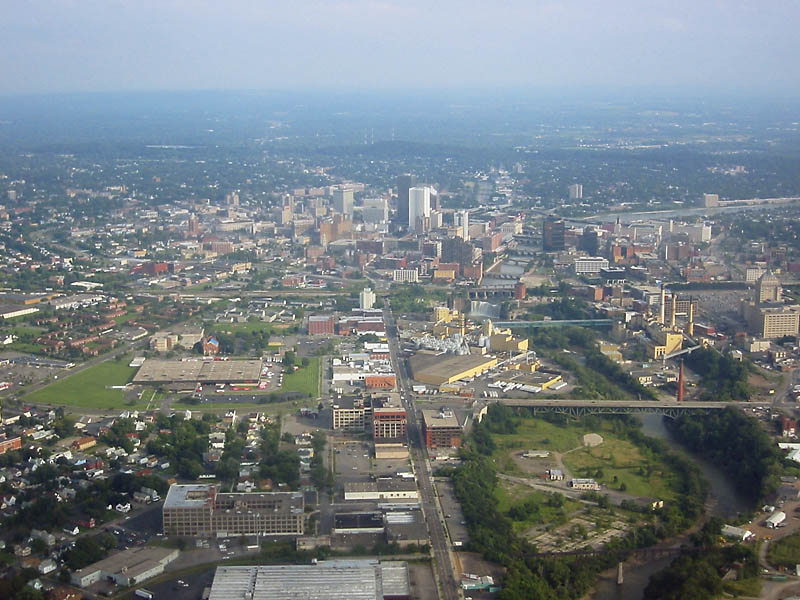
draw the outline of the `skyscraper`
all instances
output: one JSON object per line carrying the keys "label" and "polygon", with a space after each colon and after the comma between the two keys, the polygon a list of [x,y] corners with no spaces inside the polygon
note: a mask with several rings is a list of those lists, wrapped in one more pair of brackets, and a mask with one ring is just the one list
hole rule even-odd
{"label": "skyscraper", "polygon": [[565,248],[565,225],[563,220],[550,217],[544,220],[543,227],[543,250],[546,252],[563,251]]}
{"label": "skyscraper", "polygon": [[569,197],[571,199],[583,199],[583,193],[582,184],[573,184],[568,187]]}
{"label": "skyscraper", "polygon": [[376,299],[376,295],[374,291],[370,288],[366,287],[360,292],[359,297],[359,307],[366,310],[368,309],[372,309],[375,303]]}
{"label": "skyscraper", "polygon": [[397,207],[396,222],[405,227],[409,222],[409,189],[416,185],[416,177],[411,174],[405,174],[397,177],[397,186],[398,194]]}
{"label": "skyscraper", "polygon": [[758,305],[766,303],[777,302],[781,302],[781,285],[779,280],[771,271],[767,271],[757,281],[755,292],[755,300]]}
{"label": "skyscraper", "polygon": [[469,212],[465,210],[455,212],[454,217],[454,222],[456,229],[456,235],[466,241],[470,241],[469,226]]}
{"label": "skyscraper", "polygon": [[340,214],[347,216],[352,216],[353,212],[353,190],[349,188],[338,188],[333,191],[333,209]]}
{"label": "skyscraper", "polygon": [[420,226],[420,222],[424,223],[425,219],[430,217],[431,207],[430,209],[431,188],[427,186],[422,187],[413,187],[409,189],[408,194],[409,198],[408,207],[408,224],[409,230],[418,231],[421,226],[424,232],[424,225]]}

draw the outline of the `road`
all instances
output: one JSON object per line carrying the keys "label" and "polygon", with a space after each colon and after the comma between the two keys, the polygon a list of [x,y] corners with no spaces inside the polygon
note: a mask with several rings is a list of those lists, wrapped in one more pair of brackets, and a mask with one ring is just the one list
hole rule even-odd
{"label": "road", "polygon": [[417,475],[422,495],[422,505],[428,528],[434,556],[434,566],[439,584],[439,600],[459,600],[459,588],[451,558],[449,545],[443,523],[443,517],[438,509],[430,471],[422,438],[418,412],[413,399],[406,363],[402,360],[398,328],[389,307],[384,313],[391,358],[397,377],[399,390],[407,402],[408,425],[410,453],[414,470]]}

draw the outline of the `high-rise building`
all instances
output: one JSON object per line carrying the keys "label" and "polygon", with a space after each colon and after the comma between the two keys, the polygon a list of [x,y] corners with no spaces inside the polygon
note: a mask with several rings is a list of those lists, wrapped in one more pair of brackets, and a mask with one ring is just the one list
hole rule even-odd
{"label": "high-rise building", "polygon": [[563,251],[565,248],[565,225],[563,220],[550,217],[544,220],[543,227],[543,251],[548,252]]}
{"label": "high-rise building", "polygon": [[411,174],[405,174],[397,177],[397,186],[398,194],[397,207],[396,222],[405,227],[409,224],[409,190],[416,185],[416,177]]}
{"label": "high-rise building", "polygon": [[578,199],[583,199],[583,193],[582,184],[573,184],[568,186],[568,190],[569,194],[569,198],[573,200]]}
{"label": "high-rise building", "polygon": [[191,237],[195,237],[199,236],[200,232],[199,225],[199,220],[196,215],[193,213],[189,216],[187,230],[187,235]]}
{"label": "high-rise building", "polygon": [[458,263],[461,267],[471,265],[473,258],[473,248],[471,244],[460,238],[455,237],[453,238],[447,238],[442,242],[441,261],[445,263]]}
{"label": "high-rise building", "polygon": [[365,199],[362,211],[362,216],[364,223],[373,224],[378,224],[387,222],[388,218],[388,201],[384,198],[371,198],[369,199]]}
{"label": "high-rise building", "polygon": [[409,198],[408,209],[408,226],[411,231],[424,231],[425,218],[429,220],[431,210],[430,206],[431,188],[427,186],[415,187],[410,188],[408,194]]}
{"label": "high-rise building", "polygon": [[755,290],[755,300],[758,305],[766,303],[777,302],[781,302],[781,285],[779,280],[771,271],[766,272],[758,279]]}
{"label": "high-rise building", "polygon": [[359,307],[363,310],[370,309],[374,306],[376,299],[376,295],[371,288],[364,288],[359,295]]}
{"label": "high-rise building", "polygon": [[597,230],[591,227],[587,226],[584,230],[579,241],[579,249],[585,252],[591,256],[594,256],[598,254],[599,246],[599,238]]}
{"label": "high-rise building", "polygon": [[719,206],[719,198],[718,194],[704,194],[704,207],[715,207]]}
{"label": "high-rise building", "polygon": [[469,212],[465,210],[455,212],[454,217],[454,224],[456,228],[456,235],[466,241],[470,241],[469,224]]}
{"label": "high-rise building", "polygon": [[353,189],[345,187],[343,188],[338,188],[333,191],[333,207],[335,211],[342,215],[348,216],[352,216],[353,212]]}
{"label": "high-rise building", "polygon": [[237,192],[231,192],[227,193],[225,199],[227,204],[231,206],[239,206],[239,196]]}

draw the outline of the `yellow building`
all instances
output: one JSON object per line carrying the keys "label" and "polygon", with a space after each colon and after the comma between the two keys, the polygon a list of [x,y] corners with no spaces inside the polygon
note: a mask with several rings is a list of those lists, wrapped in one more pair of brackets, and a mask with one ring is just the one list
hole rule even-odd
{"label": "yellow building", "polygon": [[491,351],[497,352],[518,353],[527,351],[529,342],[528,338],[514,338],[510,333],[498,332],[489,337]]}
{"label": "yellow building", "polygon": [[444,306],[438,306],[433,308],[434,322],[437,323],[443,322],[447,323],[451,322],[453,318],[457,315],[457,311],[451,311],[448,307]]}
{"label": "yellow building", "polygon": [[498,360],[495,356],[472,355],[455,355],[443,354],[437,355],[427,352],[420,352],[410,359],[409,363],[411,368],[413,379],[419,382],[436,386],[474,377],[479,375],[497,364]]}
{"label": "yellow building", "polygon": [[683,334],[672,331],[657,323],[649,325],[647,330],[650,337],[646,344],[650,358],[657,359],[678,351],[682,349]]}

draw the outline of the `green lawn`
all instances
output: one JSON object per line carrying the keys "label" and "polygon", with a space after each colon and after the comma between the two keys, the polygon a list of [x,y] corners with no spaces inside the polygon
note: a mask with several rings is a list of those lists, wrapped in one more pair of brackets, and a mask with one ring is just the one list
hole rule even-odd
{"label": "green lawn", "polygon": [[139,317],[139,313],[133,311],[113,318],[113,321],[118,325],[126,324],[126,323]]}
{"label": "green lawn", "polygon": [[299,392],[308,394],[313,398],[319,397],[320,393],[320,357],[310,357],[308,367],[302,367],[293,373],[288,373],[284,375],[283,381],[280,392]]}
{"label": "green lawn", "polygon": [[607,431],[601,431],[605,441],[601,445],[594,448],[583,448],[563,456],[564,463],[574,477],[591,477],[613,489],[617,489],[633,495],[666,500],[675,498],[674,491],[675,475],[654,457],[646,455],[646,451],[623,439],[615,438]]}
{"label": "green lawn", "polygon": [[[48,386],[26,396],[25,400],[30,402],[65,405],[97,409],[112,408],[123,408],[128,406],[125,402],[123,390],[111,389],[106,386],[127,384],[136,372],[136,368],[129,367],[126,361],[108,360],[59,380]],[[140,400],[135,406],[142,405]]]}
{"label": "green lawn", "polygon": [[[572,421],[563,426],[535,418],[519,419],[517,432],[513,434],[492,434],[497,447],[492,457],[498,470],[509,475],[523,476],[522,470],[514,461],[511,455],[524,450],[547,450],[563,453],[574,450],[563,455],[563,462],[573,477],[591,477],[613,489],[619,490],[624,483],[626,493],[634,495],[669,500],[674,498],[675,475],[660,461],[646,449],[638,447],[626,439],[613,432],[611,422],[598,419],[592,426]],[[604,443],[595,448],[584,448],[582,442],[582,436],[587,433],[597,433],[604,437]]]}
{"label": "green lawn", "polygon": [[[513,507],[521,508],[528,504],[536,507],[528,511],[527,518],[515,518],[511,515],[514,530],[521,533],[536,525],[546,524],[560,525],[566,522],[569,516],[582,507],[581,503],[566,498],[554,492],[558,498],[557,502],[553,503],[553,495],[540,491],[533,490],[527,486],[506,481],[501,481],[495,489],[495,496],[498,501],[498,510],[505,514]],[[519,516],[523,511],[514,514]]]}

